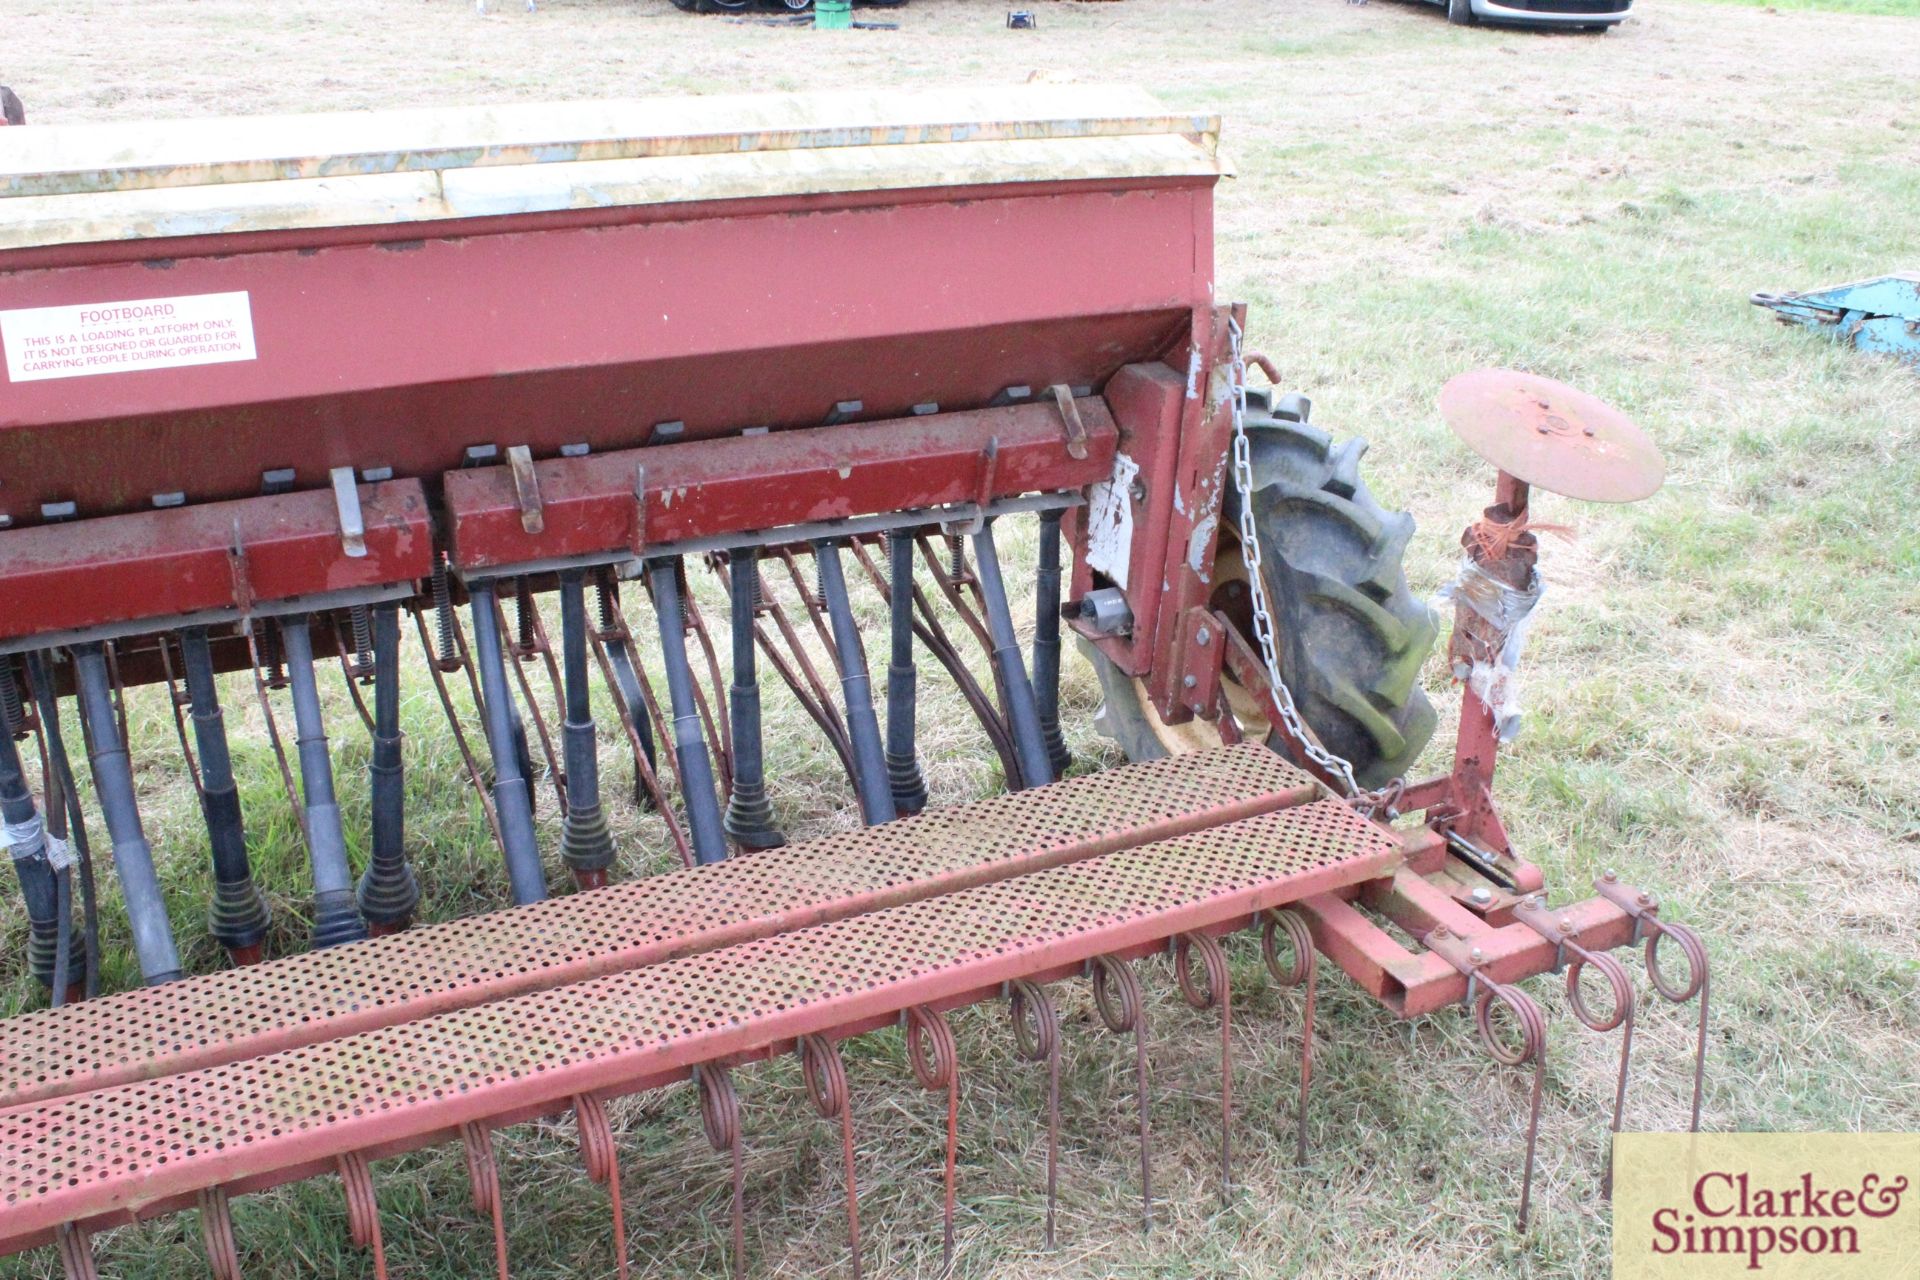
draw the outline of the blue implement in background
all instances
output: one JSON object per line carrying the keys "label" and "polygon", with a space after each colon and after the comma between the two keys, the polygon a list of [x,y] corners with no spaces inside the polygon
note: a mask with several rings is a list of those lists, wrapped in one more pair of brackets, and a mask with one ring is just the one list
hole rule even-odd
{"label": "blue implement in background", "polygon": [[1891,355],[1920,365],[1920,274],[1909,271],[1812,291],[1782,294],[1754,293],[1750,301],[1778,312],[1781,322],[1827,327],[1831,335],[1864,351]]}

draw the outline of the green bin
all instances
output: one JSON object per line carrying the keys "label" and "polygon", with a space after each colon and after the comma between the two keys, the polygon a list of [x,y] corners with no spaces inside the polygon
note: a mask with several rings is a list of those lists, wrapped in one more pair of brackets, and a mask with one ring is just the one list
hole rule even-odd
{"label": "green bin", "polygon": [[852,0],[815,0],[814,9],[814,26],[818,29],[849,29],[852,24]]}

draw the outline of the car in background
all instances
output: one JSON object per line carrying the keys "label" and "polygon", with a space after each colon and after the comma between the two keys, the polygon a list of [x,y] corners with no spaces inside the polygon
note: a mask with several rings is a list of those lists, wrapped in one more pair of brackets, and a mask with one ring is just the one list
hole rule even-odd
{"label": "car in background", "polygon": [[1632,0],[1432,0],[1445,6],[1448,21],[1461,26],[1483,23],[1603,32],[1624,19],[1630,11]]}

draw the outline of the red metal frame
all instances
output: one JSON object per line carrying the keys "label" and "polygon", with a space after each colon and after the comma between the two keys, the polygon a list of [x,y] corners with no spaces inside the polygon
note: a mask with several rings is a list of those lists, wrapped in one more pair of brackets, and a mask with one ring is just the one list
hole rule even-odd
{"label": "red metal frame", "polygon": [[1052,402],[652,447],[534,463],[543,518],[539,532],[529,532],[510,467],[500,466],[450,473],[442,481],[452,563],[464,573],[553,559],[613,554],[630,558],[650,545],[864,515],[997,499],[1029,493],[1079,490],[1111,473],[1117,431],[1105,405],[1097,396],[1078,401],[1087,433],[1084,459],[1072,457],[1061,412]]}
{"label": "red metal frame", "polygon": [[417,479],[358,486],[366,555],[352,558],[343,551],[339,516],[330,489],[165,509],[9,531],[0,541],[0,640],[214,610],[246,612],[256,603],[409,582],[430,572],[433,540],[426,495]]}

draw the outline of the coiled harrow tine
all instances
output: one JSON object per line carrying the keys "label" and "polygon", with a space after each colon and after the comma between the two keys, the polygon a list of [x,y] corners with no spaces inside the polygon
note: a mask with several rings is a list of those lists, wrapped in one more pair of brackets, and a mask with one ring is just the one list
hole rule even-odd
{"label": "coiled harrow tine", "polygon": [[744,1190],[743,1152],[739,1119],[740,1109],[738,1095],[730,1073],[725,1067],[707,1065],[694,1068],[703,1131],[714,1151],[727,1153],[730,1158],[731,1273],[735,1280],[743,1280],[745,1273]]}
{"label": "coiled harrow tine", "polygon": [[946,1124],[943,1173],[944,1177],[942,1275],[951,1275],[955,1250],[955,1218],[957,1167],[958,1079],[957,1051],[951,1029],[944,1014],[926,1006],[914,1006],[905,1013],[906,1043],[910,1066],[918,1083],[928,1091],[946,1092]]}
{"label": "coiled harrow tine", "polygon": [[[1698,1022],[1691,1110],[1690,1131],[1699,1132],[1703,1096],[1704,1068],[1707,1040],[1709,985],[1708,959],[1703,941],[1695,930],[1684,924],[1662,922],[1653,918],[1643,921],[1649,928],[1645,954],[1650,980],[1663,997],[1673,1003],[1684,1003],[1697,997],[1700,1008]],[[1678,986],[1668,983],[1659,966],[1658,951],[1661,940],[1670,936],[1688,961],[1689,975],[1687,982]]]}
{"label": "coiled harrow tine", "polygon": [[849,1092],[844,1066],[837,1044],[820,1034],[803,1036],[797,1043],[804,1083],[815,1110],[823,1119],[838,1120],[841,1136],[851,1275],[858,1280],[862,1273],[857,1181]]}
{"label": "coiled harrow tine", "polygon": [[[1609,1126],[1609,1150],[1603,1158],[1601,1193],[1603,1200],[1612,1197],[1611,1141],[1620,1131],[1629,1081],[1636,1012],[1635,995],[1624,966],[1609,954],[1592,952],[1577,941],[1577,933],[1570,915],[1555,919],[1540,897],[1529,896],[1516,905],[1515,917],[1557,945],[1556,968],[1564,969],[1566,997],[1577,1022],[1597,1033],[1623,1029],[1613,1108]],[[1603,1013],[1591,1008],[1581,979],[1589,966],[1599,972],[1608,986],[1610,1002]]]}
{"label": "coiled harrow tine", "polygon": [[[1312,1077],[1318,969],[1316,949],[1309,926],[1298,913],[1286,908],[1263,913],[1261,943],[1263,959],[1272,979],[1282,987],[1304,986],[1301,1057],[1296,1127],[1296,1162],[1304,1167],[1308,1156],[1308,1110]],[[1281,962],[1278,946],[1279,933],[1285,933],[1293,959],[1290,964]]]}
{"label": "coiled harrow tine", "polygon": [[[1546,1029],[1544,1015],[1537,1004],[1519,989],[1501,984],[1484,983],[1474,999],[1474,1018],[1483,1046],[1492,1058],[1503,1065],[1520,1066],[1531,1062],[1534,1067],[1531,1089],[1522,1189],[1517,1217],[1518,1228],[1524,1231],[1528,1223],[1546,1064]],[[1517,1049],[1502,1042],[1492,1022],[1492,1011],[1495,1001],[1506,1006],[1520,1024],[1522,1041]]]}
{"label": "coiled harrow tine", "polygon": [[[1221,1130],[1220,1149],[1221,1195],[1223,1205],[1230,1203],[1232,1196],[1231,1163],[1232,1091],[1230,970],[1224,950],[1217,939],[1206,933],[1179,934],[1173,941],[1173,956],[1176,981],[1183,998],[1190,1007],[1200,1010],[1218,1006],[1221,1016]],[[1193,973],[1193,957],[1198,954],[1204,982]]]}
{"label": "coiled harrow tine", "polygon": [[1152,1229],[1151,1132],[1146,1020],[1143,993],[1131,965],[1118,957],[1103,955],[1090,962],[1092,990],[1097,1012],[1105,1026],[1116,1034],[1133,1033],[1135,1045],[1136,1094],[1139,1120],[1142,1211],[1142,1230],[1149,1233]]}
{"label": "coiled harrow tine", "polygon": [[[1518,1230],[1527,1227],[1546,1064],[1547,1040],[1545,1017],[1537,1004],[1519,988],[1494,980],[1483,968],[1486,958],[1482,948],[1442,926],[1435,926],[1421,941],[1467,979],[1464,1001],[1471,1012],[1483,1051],[1498,1064],[1517,1067],[1529,1064],[1534,1066],[1521,1194],[1517,1218]],[[1503,1038],[1494,1021],[1495,1005],[1505,1009],[1517,1025],[1518,1043]]]}
{"label": "coiled harrow tine", "polygon": [[201,1237],[213,1280],[242,1280],[228,1195],[223,1187],[213,1187],[200,1192],[197,1199]]}
{"label": "coiled harrow tine", "polygon": [[1047,1068],[1047,1155],[1045,1243],[1049,1252],[1055,1247],[1058,1174],[1059,1128],[1060,1023],[1057,1010],[1042,986],[1021,979],[1009,985],[1009,1010],[1017,1054],[1028,1062],[1045,1061]]}
{"label": "coiled harrow tine", "polygon": [[496,1268],[499,1280],[509,1280],[509,1265],[500,1182],[489,1129],[482,1121],[462,1125],[460,1131],[471,1193],[471,1201],[475,1212],[490,1216],[493,1233]]}
{"label": "coiled harrow tine", "polygon": [[573,1106],[583,1163],[590,1179],[607,1187],[610,1199],[613,1245],[618,1280],[627,1280],[629,1273],[628,1251],[624,1219],[622,1190],[617,1145],[603,1104],[597,1095],[583,1093],[574,1097]]}
{"label": "coiled harrow tine", "polygon": [[[1663,998],[1678,1005],[1698,998],[1699,1003],[1691,1109],[1690,1131],[1699,1132],[1703,1099],[1710,989],[1709,960],[1702,937],[1690,926],[1660,920],[1657,903],[1651,895],[1621,883],[1616,873],[1610,870],[1593,882],[1598,894],[1622,910],[1633,920],[1632,942],[1644,944],[1644,961],[1650,982]],[[1660,945],[1669,936],[1689,965],[1685,983],[1670,983],[1660,967]]]}
{"label": "coiled harrow tine", "polygon": [[349,1237],[355,1247],[371,1252],[376,1280],[388,1280],[379,1212],[367,1159],[361,1152],[347,1152],[336,1159],[336,1170],[342,1183],[347,1209]]}

